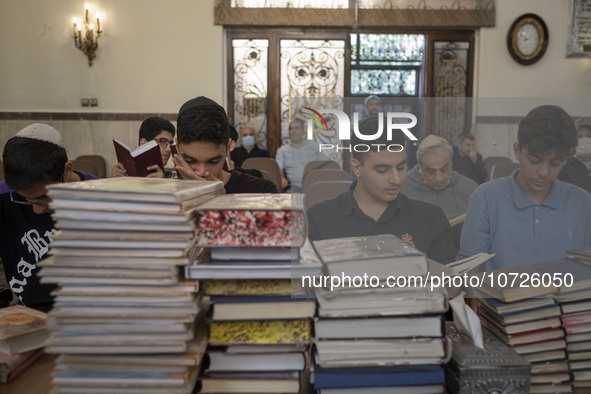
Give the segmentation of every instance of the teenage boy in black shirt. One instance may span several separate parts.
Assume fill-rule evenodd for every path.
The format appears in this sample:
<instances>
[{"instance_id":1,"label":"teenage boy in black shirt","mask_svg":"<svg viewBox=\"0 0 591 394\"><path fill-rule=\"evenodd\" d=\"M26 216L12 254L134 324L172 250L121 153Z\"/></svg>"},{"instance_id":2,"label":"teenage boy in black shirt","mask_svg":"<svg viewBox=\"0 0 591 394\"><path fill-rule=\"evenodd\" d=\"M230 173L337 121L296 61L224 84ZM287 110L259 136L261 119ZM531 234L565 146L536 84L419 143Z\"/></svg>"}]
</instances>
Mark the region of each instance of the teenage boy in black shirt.
<instances>
[{"instance_id":1,"label":"teenage boy in black shirt","mask_svg":"<svg viewBox=\"0 0 591 394\"><path fill-rule=\"evenodd\" d=\"M46 196L46 186L53 183L81 181L98 177L73 170L73 164L68 159L61 136L57 130L45 124L33 124L26 127L6 142L3 152L3 161L5 181L0 182L0 253L7 282L22 304L32 308L46 312L52 307L53 297L49 294L56 286L39 283L36 264L44 258L49 250L49 245L56 230L48 204L50 199Z\"/></svg>"},{"instance_id":2,"label":"teenage boy in black shirt","mask_svg":"<svg viewBox=\"0 0 591 394\"><path fill-rule=\"evenodd\" d=\"M404 151L393 152L396 148L394 144L405 146L404 135L399 131L394 131L391 141L386 140L385 130L377 141L363 141L352 135L351 146L362 145L369 146L370 151L361 153L357 152L353 149L350 165L357 178L347 193L342 194L334 199L314 205L308 211L309 238L312 240L385 234L393 234L438 262L447 263L454 260L458 252L453 243L451 228L442 210L437 206L410 199L398 192L406 176L406 156ZM374 134L378 128L378 117L370 117L359 126L361 133L367 135ZM389 152L386 146L392 146ZM358 150L367 149L363 147Z\"/></svg>"},{"instance_id":3,"label":"teenage boy in black shirt","mask_svg":"<svg viewBox=\"0 0 591 394\"><path fill-rule=\"evenodd\" d=\"M224 184L225 192L229 194L238 193L278 193L275 185L270 181L237 171L224 171L223 166L230 151L229 123L224 109L211 99L201 96L185 102L179 111L177 122L178 154L173 157L174 166L184 179L211 180L221 180Z\"/></svg>"}]
</instances>

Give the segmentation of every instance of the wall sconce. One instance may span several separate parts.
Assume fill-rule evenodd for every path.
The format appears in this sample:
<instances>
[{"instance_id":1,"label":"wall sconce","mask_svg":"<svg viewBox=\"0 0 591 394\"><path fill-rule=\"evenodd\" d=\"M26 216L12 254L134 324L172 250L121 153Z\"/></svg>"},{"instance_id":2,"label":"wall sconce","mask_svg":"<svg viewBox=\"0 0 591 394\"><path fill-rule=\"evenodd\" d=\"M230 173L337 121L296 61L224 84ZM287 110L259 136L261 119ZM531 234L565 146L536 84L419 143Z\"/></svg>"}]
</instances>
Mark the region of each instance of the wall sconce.
<instances>
[{"instance_id":1,"label":"wall sconce","mask_svg":"<svg viewBox=\"0 0 591 394\"><path fill-rule=\"evenodd\" d=\"M95 27L93 23L89 23L89 4L85 3L85 20L81 23L78 22L77 18L73 18L74 41L76 48L80 49L88 58L89 66L92 66L93 60L95 57L95 52L98 46L98 38L102 32L100 24L100 15L96 13L96 35L95 32ZM84 26L84 31L82 31L82 23Z\"/></svg>"}]
</instances>

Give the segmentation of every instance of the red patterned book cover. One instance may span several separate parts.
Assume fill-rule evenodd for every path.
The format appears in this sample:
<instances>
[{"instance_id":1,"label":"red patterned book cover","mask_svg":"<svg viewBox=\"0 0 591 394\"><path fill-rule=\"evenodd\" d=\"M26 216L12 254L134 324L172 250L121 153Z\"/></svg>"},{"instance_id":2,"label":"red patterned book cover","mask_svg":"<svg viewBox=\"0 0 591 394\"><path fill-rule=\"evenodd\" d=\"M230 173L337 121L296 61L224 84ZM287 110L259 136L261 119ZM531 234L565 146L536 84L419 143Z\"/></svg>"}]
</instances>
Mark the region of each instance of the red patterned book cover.
<instances>
[{"instance_id":1,"label":"red patterned book cover","mask_svg":"<svg viewBox=\"0 0 591 394\"><path fill-rule=\"evenodd\" d=\"M198 224L199 230L198 244L202 246L248 246L299 247L303 245L306 234L306 221L303 203L303 195L299 194L232 194L217 197L199 206Z\"/></svg>"}]
</instances>

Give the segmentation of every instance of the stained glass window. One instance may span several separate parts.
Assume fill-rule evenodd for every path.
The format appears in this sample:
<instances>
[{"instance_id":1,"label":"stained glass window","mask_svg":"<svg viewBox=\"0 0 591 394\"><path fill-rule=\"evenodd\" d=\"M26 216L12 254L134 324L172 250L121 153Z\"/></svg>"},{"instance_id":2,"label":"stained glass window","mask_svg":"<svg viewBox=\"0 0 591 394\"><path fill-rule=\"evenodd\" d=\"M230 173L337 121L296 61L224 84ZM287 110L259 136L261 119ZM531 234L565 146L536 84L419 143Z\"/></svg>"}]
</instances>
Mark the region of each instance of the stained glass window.
<instances>
[{"instance_id":1,"label":"stained glass window","mask_svg":"<svg viewBox=\"0 0 591 394\"><path fill-rule=\"evenodd\" d=\"M259 40L235 39L232 42L233 50L233 82L234 98L233 102L234 116L234 125L239 133L243 125L252 126L255 130L255 137L258 146L266 150L267 145L267 112L268 50L268 40L264 39Z\"/></svg>"},{"instance_id":2,"label":"stained glass window","mask_svg":"<svg viewBox=\"0 0 591 394\"><path fill-rule=\"evenodd\" d=\"M376 94L386 96L418 96L419 77L425 54L425 36L420 34L350 34L351 48L351 95L363 95Z\"/></svg>"}]
</instances>

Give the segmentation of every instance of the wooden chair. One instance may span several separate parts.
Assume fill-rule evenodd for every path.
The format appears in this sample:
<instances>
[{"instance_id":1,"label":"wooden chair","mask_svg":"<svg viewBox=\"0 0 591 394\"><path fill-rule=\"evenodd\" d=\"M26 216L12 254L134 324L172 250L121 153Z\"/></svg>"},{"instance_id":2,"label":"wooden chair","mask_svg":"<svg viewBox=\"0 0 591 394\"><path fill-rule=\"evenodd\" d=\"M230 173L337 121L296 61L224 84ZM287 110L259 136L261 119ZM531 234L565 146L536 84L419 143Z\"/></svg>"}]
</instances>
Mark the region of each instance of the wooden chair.
<instances>
[{"instance_id":1,"label":"wooden chair","mask_svg":"<svg viewBox=\"0 0 591 394\"><path fill-rule=\"evenodd\" d=\"M326 169L341 169L338 163L328 160L315 160L307 163L304 169L303 173L302 182L304 181L308 173L313 170Z\"/></svg>"},{"instance_id":2,"label":"wooden chair","mask_svg":"<svg viewBox=\"0 0 591 394\"><path fill-rule=\"evenodd\" d=\"M305 194L310 186L315 183L319 182L330 181L350 181L351 179L350 175L346 171L333 169L322 169L318 170L313 170L309 172L303 182L302 187L302 192Z\"/></svg>"},{"instance_id":3,"label":"wooden chair","mask_svg":"<svg viewBox=\"0 0 591 394\"><path fill-rule=\"evenodd\" d=\"M270 158L248 158L242 164L241 168L246 169L253 169L264 170L268 172L271 181L276 185L277 189L280 193L282 192L281 179L281 173L279 167L277 163L274 159Z\"/></svg>"},{"instance_id":4,"label":"wooden chair","mask_svg":"<svg viewBox=\"0 0 591 394\"><path fill-rule=\"evenodd\" d=\"M78 157L77 156L76 160L83 160L90 161L94 163L97 169L98 174L93 174L101 178L105 178L107 173L106 170L106 163L105 158L99 155L83 155Z\"/></svg>"},{"instance_id":5,"label":"wooden chair","mask_svg":"<svg viewBox=\"0 0 591 394\"><path fill-rule=\"evenodd\" d=\"M491 180L511 175L514 170L519 167L519 163L515 163L510 161L506 162L503 161L496 164L492 167L490 176Z\"/></svg>"},{"instance_id":6,"label":"wooden chair","mask_svg":"<svg viewBox=\"0 0 591 394\"><path fill-rule=\"evenodd\" d=\"M497 164L497 163L506 162L512 163L511 159L507 157L503 156L490 156L483 159L483 164L486 170L489 175L489 180L493 179L491 175L493 166Z\"/></svg>"},{"instance_id":7,"label":"wooden chair","mask_svg":"<svg viewBox=\"0 0 591 394\"><path fill-rule=\"evenodd\" d=\"M88 160L78 159L74 159L76 160L72 160L74 170L76 170L87 173L92 175L99 176L99 170L94 162Z\"/></svg>"},{"instance_id":8,"label":"wooden chair","mask_svg":"<svg viewBox=\"0 0 591 394\"><path fill-rule=\"evenodd\" d=\"M337 197L339 195L348 191L352 181L333 181L319 182L311 184L306 193L305 202L306 210L318 203L324 201Z\"/></svg>"}]
</instances>

